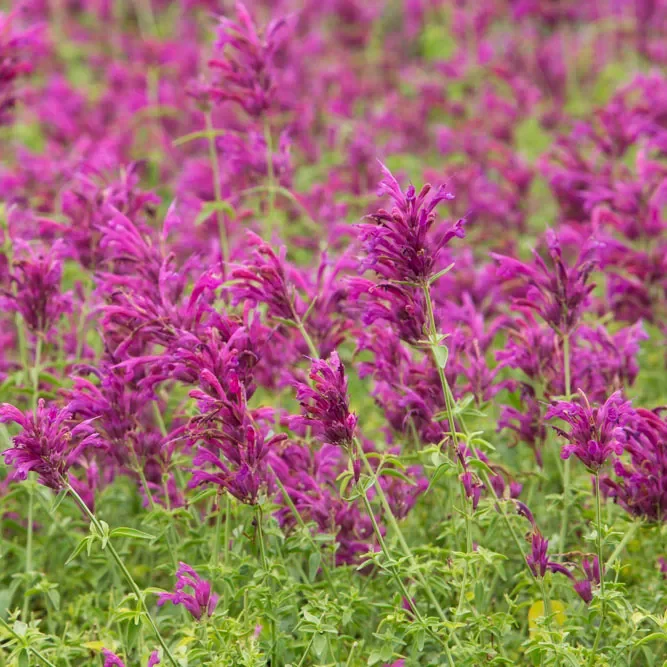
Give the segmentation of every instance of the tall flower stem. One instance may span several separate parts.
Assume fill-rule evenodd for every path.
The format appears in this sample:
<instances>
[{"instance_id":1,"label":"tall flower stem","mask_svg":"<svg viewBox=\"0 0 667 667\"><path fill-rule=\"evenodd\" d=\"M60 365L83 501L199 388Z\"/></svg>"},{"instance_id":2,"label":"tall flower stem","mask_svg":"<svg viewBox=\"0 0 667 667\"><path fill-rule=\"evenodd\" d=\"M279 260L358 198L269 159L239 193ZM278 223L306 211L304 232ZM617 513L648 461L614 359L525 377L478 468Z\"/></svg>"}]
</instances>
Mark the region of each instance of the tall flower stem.
<instances>
[{"instance_id":1,"label":"tall flower stem","mask_svg":"<svg viewBox=\"0 0 667 667\"><path fill-rule=\"evenodd\" d=\"M256 515L256 533L260 554L262 566L269 578L269 569L264 540L263 523L263 512L260 504L255 505ZM270 631L271 633L271 665L277 664L275 652L277 642L275 621L273 618L273 606L270 601L273 595L273 591L271 591L271 598L269 598ZM269 589L271 587L269 580Z\"/></svg>"},{"instance_id":2,"label":"tall flower stem","mask_svg":"<svg viewBox=\"0 0 667 667\"><path fill-rule=\"evenodd\" d=\"M445 400L448 418L450 421L451 436L456 444L457 434L453 422L453 412L454 398L444 372L439 363L434 359L438 370ZM525 553L521 542L511 522L504 506L504 500L496 495L498 501L497 506L514 541L525 562ZM424 286L423 291L429 319L429 327L431 332L436 331L434 312L429 286ZM480 474L485 485L485 487L495 494L487 472L484 470L480 470ZM463 415L459 415L459 422L464 433L468 438L469 434ZM479 456L474 448L471 449L473 454L479 461Z\"/></svg>"},{"instance_id":3,"label":"tall flower stem","mask_svg":"<svg viewBox=\"0 0 667 667\"><path fill-rule=\"evenodd\" d=\"M422 574L408 544L392 511L387 498L378 479L367 458L359 440L355 437L355 444L359 458L361 459L367 472L373 481L376 492L384 511L384 514L398 540L400 545L412 568L418 581L443 622L447 622L447 618L442 608L438 602L430 586ZM458 644L458 637L453 633L454 641ZM374 515L371 519L374 524ZM364 499L367 500L364 493Z\"/></svg>"},{"instance_id":4,"label":"tall flower stem","mask_svg":"<svg viewBox=\"0 0 667 667\"><path fill-rule=\"evenodd\" d=\"M27 484L28 500L28 512L26 532L26 549L25 570L26 576L29 576L33 568L33 527L34 505L34 490L32 484ZM33 366L30 370L30 374L32 383L32 400L33 410L37 409L38 398L39 394L39 376L41 363L42 339L38 334L36 341ZM30 603L29 596L26 594L24 598L22 610L22 617L25 623L28 617Z\"/></svg>"},{"instance_id":5,"label":"tall flower stem","mask_svg":"<svg viewBox=\"0 0 667 667\"><path fill-rule=\"evenodd\" d=\"M264 136L266 147L267 177L268 195L269 215L270 229L273 228L275 208L275 191L274 187L275 181L275 174L273 160L273 152L272 137L270 123L267 116L264 123Z\"/></svg>"},{"instance_id":6,"label":"tall flower stem","mask_svg":"<svg viewBox=\"0 0 667 667\"><path fill-rule=\"evenodd\" d=\"M302 517L298 510L294 504L282 482L273 469L269 467L279 488L287 505L309 541L314 550L319 552L319 547L315 542ZM336 598L336 592L328 565L323 558L321 564L322 571L331 589L334 599Z\"/></svg>"},{"instance_id":7,"label":"tall flower stem","mask_svg":"<svg viewBox=\"0 0 667 667\"><path fill-rule=\"evenodd\" d=\"M105 547L108 551L123 575L142 608L147 619L152 629L166 656L174 667L179 667L178 663L168 647L148 609L142 593L111 541L107 541ZM98 519L74 489L68 484L66 488L68 492L75 500L84 513L100 535L104 535L104 530Z\"/></svg>"},{"instance_id":8,"label":"tall flower stem","mask_svg":"<svg viewBox=\"0 0 667 667\"><path fill-rule=\"evenodd\" d=\"M34 499L34 490L31 482L27 484L28 500L27 532L26 541L26 550L25 569L26 577L29 577L32 572L33 566L32 560L33 544L33 521ZM27 623L30 603L30 597L25 592L22 610L22 620Z\"/></svg>"},{"instance_id":9,"label":"tall flower stem","mask_svg":"<svg viewBox=\"0 0 667 667\"><path fill-rule=\"evenodd\" d=\"M402 595L416 619L419 623L436 641L442 645L449 663L453 667L454 664L448 644L433 631L426 624L405 586L394 564L391 556L378 525L365 489L359 488L361 498L367 513L372 523L373 529L383 554L387 562L387 568L397 584Z\"/></svg>"},{"instance_id":10,"label":"tall flower stem","mask_svg":"<svg viewBox=\"0 0 667 667\"><path fill-rule=\"evenodd\" d=\"M359 440L355 436L354 443L359 457L363 463L366 470L374 481L374 485L386 517L404 553L408 559L416 574L417 579L435 608L441 620L447 623L447 618L431 588L419 569L413 554L404 537L383 490L367 458ZM301 319L294 312L294 320L314 359L319 358L319 353L308 333ZM458 637L454 634L454 639L458 645Z\"/></svg>"},{"instance_id":11,"label":"tall flower stem","mask_svg":"<svg viewBox=\"0 0 667 667\"><path fill-rule=\"evenodd\" d=\"M598 562L598 566L600 574L601 616L590 658L589 665L593 664L601 636L606 614L606 609L604 595L604 576L605 572L604 565L602 558L602 523L601 500L600 488L599 471L596 471L595 476L596 515L596 542Z\"/></svg>"},{"instance_id":12,"label":"tall flower stem","mask_svg":"<svg viewBox=\"0 0 667 667\"><path fill-rule=\"evenodd\" d=\"M563 554L566 550L566 543L570 500L569 499L569 492L571 472L571 460L569 458L564 461L563 470L563 494L564 500L559 537L559 548ZM565 400L569 401L571 394L570 352L570 338L569 334L564 334L562 338L563 356L565 387Z\"/></svg>"},{"instance_id":13,"label":"tall flower stem","mask_svg":"<svg viewBox=\"0 0 667 667\"><path fill-rule=\"evenodd\" d=\"M220 180L220 172L219 165L215 143L214 129L211 110L205 111L205 119L208 145L209 157L213 178L214 193L216 206L215 214L218 230L223 270L229 260L229 242L222 207L223 201Z\"/></svg>"},{"instance_id":14,"label":"tall flower stem","mask_svg":"<svg viewBox=\"0 0 667 667\"><path fill-rule=\"evenodd\" d=\"M438 344L438 334L430 288L430 284L423 284L422 289L427 309L428 321L428 336L434 363L438 373L445 402L446 410L450 431L450 435L455 451L458 451L458 440L454 416L454 398L445 373L443 364L438 359L435 348ZM467 498L465 490L461 482L461 496L463 505L466 528L466 553L470 553L472 549L470 515L467 509ZM466 558L464 569L464 574L457 615L461 611L467 585L469 564Z\"/></svg>"},{"instance_id":15,"label":"tall flower stem","mask_svg":"<svg viewBox=\"0 0 667 667\"><path fill-rule=\"evenodd\" d=\"M217 501L216 523L215 528L213 546L211 550L211 557L210 561L212 565L218 565L220 560L220 541L222 525L222 513L220 504L221 500L221 494L218 494Z\"/></svg>"}]
</instances>

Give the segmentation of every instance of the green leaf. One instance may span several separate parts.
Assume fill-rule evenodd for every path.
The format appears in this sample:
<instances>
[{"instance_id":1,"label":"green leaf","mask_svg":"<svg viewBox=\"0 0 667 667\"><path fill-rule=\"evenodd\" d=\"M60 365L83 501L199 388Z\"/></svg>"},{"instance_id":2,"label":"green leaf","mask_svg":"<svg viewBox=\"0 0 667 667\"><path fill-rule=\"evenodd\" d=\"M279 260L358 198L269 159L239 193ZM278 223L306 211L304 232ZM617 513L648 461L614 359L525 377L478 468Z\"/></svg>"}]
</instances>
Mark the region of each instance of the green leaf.
<instances>
[{"instance_id":1,"label":"green leaf","mask_svg":"<svg viewBox=\"0 0 667 667\"><path fill-rule=\"evenodd\" d=\"M154 536L149 534L132 528L124 527L120 527L111 531L109 538L124 537L147 540L153 540L156 538Z\"/></svg>"},{"instance_id":2,"label":"green leaf","mask_svg":"<svg viewBox=\"0 0 667 667\"><path fill-rule=\"evenodd\" d=\"M19 637L24 638L26 634L28 627L26 623L16 620L13 625L13 630L15 634Z\"/></svg>"},{"instance_id":3,"label":"green leaf","mask_svg":"<svg viewBox=\"0 0 667 667\"><path fill-rule=\"evenodd\" d=\"M445 346L436 345L432 345L431 348L433 352L436 362L440 368L445 368L448 360L448 348Z\"/></svg>"},{"instance_id":4,"label":"green leaf","mask_svg":"<svg viewBox=\"0 0 667 667\"><path fill-rule=\"evenodd\" d=\"M399 470L388 468L384 468L381 473L380 477L387 476L397 478L402 480L410 485L415 485L415 481L410 478Z\"/></svg>"},{"instance_id":5,"label":"green leaf","mask_svg":"<svg viewBox=\"0 0 667 667\"><path fill-rule=\"evenodd\" d=\"M49 589L46 594L54 608L57 612L60 608L60 593L55 589Z\"/></svg>"},{"instance_id":6,"label":"green leaf","mask_svg":"<svg viewBox=\"0 0 667 667\"><path fill-rule=\"evenodd\" d=\"M314 636L313 645L313 649L316 654L319 658L323 657L327 649L327 638L325 634L318 634Z\"/></svg>"},{"instance_id":7,"label":"green leaf","mask_svg":"<svg viewBox=\"0 0 667 667\"><path fill-rule=\"evenodd\" d=\"M308 561L308 572L309 579L312 583L315 579L321 563L321 556L320 552L314 552L310 554Z\"/></svg>"},{"instance_id":8,"label":"green leaf","mask_svg":"<svg viewBox=\"0 0 667 667\"><path fill-rule=\"evenodd\" d=\"M636 648L652 641L660 639L663 641L667 641L667 633L661 632L655 632L650 634L635 642L634 647Z\"/></svg>"},{"instance_id":9,"label":"green leaf","mask_svg":"<svg viewBox=\"0 0 667 667\"><path fill-rule=\"evenodd\" d=\"M220 211L230 216L228 217L235 218L236 212L232 205L225 201L219 201L217 202L207 202L203 205L201 210L195 219L194 225L198 226L214 213Z\"/></svg>"},{"instance_id":10,"label":"green leaf","mask_svg":"<svg viewBox=\"0 0 667 667\"><path fill-rule=\"evenodd\" d=\"M305 609L304 608L303 613L304 619L310 623L311 623L317 626L320 622L320 618L316 616L309 611Z\"/></svg>"},{"instance_id":11,"label":"green leaf","mask_svg":"<svg viewBox=\"0 0 667 667\"><path fill-rule=\"evenodd\" d=\"M80 541L72 553L66 561L64 565L67 565L77 557L84 549L84 548L88 547L88 555L90 555L90 548L89 543L92 542L91 536L87 536Z\"/></svg>"},{"instance_id":12,"label":"green leaf","mask_svg":"<svg viewBox=\"0 0 667 667\"><path fill-rule=\"evenodd\" d=\"M55 498L51 507L50 510L51 513L55 513L55 512L63 501L67 495L68 491L65 489L59 492Z\"/></svg>"},{"instance_id":13,"label":"green leaf","mask_svg":"<svg viewBox=\"0 0 667 667\"><path fill-rule=\"evenodd\" d=\"M496 473L484 462L478 459L473 458L467 460L466 463L468 466L476 470L485 472L489 475L494 476Z\"/></svg>"},{"instance_id":14,"label":"green leaf","mask_svg":"<svg viewBox=\"0 0 667 667\"><path fill-rule=\"evenodd\" d=\"M27 647L26 649L20 652L18 662L18 667L30 667L30 663L29 650Z\"/></svg>"}]
</instances>

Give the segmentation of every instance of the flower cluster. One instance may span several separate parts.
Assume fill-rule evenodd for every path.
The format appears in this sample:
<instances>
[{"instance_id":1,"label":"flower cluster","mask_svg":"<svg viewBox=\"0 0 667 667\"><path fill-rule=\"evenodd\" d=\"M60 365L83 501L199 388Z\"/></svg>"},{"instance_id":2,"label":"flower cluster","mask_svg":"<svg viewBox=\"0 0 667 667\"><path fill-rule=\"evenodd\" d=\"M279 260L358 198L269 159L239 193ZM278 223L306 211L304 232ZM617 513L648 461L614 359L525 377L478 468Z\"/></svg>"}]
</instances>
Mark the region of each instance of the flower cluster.
<instances>
[{"instance_id":1,"label":"flower cluster","mask_svg":"<svg viewBox=\"0 0 667 667\"><path fill-rule=\"evenodd\" d=\"M213 593L209 582L200 578L193 568L186 564L181 562L176 573L176 580L175 593L159 593L157 605L161 606L167 602L171 602L175 605L183 605L194 618L199 621L205 613L209 617L213 615L219 599L217 594ZM188 593L185 589L190 589L193 593Z\"/></svg>"}]
</instances>

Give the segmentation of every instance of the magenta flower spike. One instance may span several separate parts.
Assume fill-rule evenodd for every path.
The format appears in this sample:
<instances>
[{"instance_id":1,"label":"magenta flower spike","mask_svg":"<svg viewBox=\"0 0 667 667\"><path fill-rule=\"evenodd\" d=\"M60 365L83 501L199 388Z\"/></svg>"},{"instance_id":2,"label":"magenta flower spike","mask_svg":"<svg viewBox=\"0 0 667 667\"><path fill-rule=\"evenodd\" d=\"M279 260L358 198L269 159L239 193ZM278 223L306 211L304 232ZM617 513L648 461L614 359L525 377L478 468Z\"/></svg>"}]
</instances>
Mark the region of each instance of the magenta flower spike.
<instances>
[{"instance_id":1,"label":"magenta flower spike","mask_svg":"<svg viewBox=\"0 0 667 667\"><path fill-rule=\"evenodd\" d=\"M312 388L304 383L297 384L297 396L302 408L302 416L293 417L290 424L294 428L312 428L315 435L319 437L323 443L335 445L350 449L354 439L357 423L357 416L349 411L349 401L344 366L340 360L337 353L333 352L328 360L311 360L311 368L309 376L313 384Z\"/></svg>"},{"instance_id":2,"label":"magenta flower spike","mask_svg":"<svg viewBox=\"0 0 667 667\"><path fill-rule=\"evenodd\" d=\"M262 32L258 29L245 5L241 2L236 2L237 22L225 17L221 18L217 33L216 47L218 54L208 62L213 71L213 85L210 92L216 102L230 101L241 106L250 117L258 117L270 109L275 95L277 83L276 78L277 68L276 55L287 36L289 23L284 19L278 19L269 23Z\"/></svg>"},{"instance_id":3,"label":"magenta flower spike","mask_svg":"<svg viewBox=\"0 0 667 667\"><path fill-rule=\"evenodd\" d=\"M382 279L389 281L409 282L419 286L424 285L437 271L439 255L452 238L464 236L464 218L460 220L443 232L439 230L431 232L436 220L435 208L443 201L450 200L455 197L442 185L431 195L431 185L424 185L418 194L412 185L403 193L397 180L385 166L381 165L384 178L380 184L379 195L389 194L394 206L390 212L382 209L367 217L373 222L359 225L364 257L361 268L374 270Z\"/></svg>"},{"instance_id":4,"label":"magenta flower spike","mask_svg":"<svg viewBox=\"0 0 667 667\"><path fill-rule=\"evenodd\" d=\"M592 591L594 586L599 586L601 581L600 574L599 558L595 555L592 559L584 558L581 564L585 577L574 582L573 587L577 593L587 605L591 602L593 595Z\"/></svg>"},{"instance_id":5,"label":"magenta flower spike","mask_svg":"<svg viewBox=\"0 0 667 667\"><path fill-rule=\"evenodd\" d=\"M218 603L219 596L212 591L210 582L201 579L194 569L185 563L181 562L176 573L176 580L175 593L159 593L157 604L161 606L169 601L176 605L183 605L197 621L201 620L203 615L212 616ZM185 589L190 589L193 593L188 593Z\"/></svg>"},{"instance_id":6,"label":"magenta flower spike","mask_svg":"<svg viewBox=\"0 0 667 667\"><path fill-rule=\"evenodd\" d=\"M546 420L558 418L570 425L570 431L565 431L557 427L552 428L568 442L561 450L561 458L566 459L574 454L591 472L597 473L607 460L621 454L627 438L627 427L631 422L634 412L629 401L624 401L620 391L613 393L601 407L592 408L582 391L583 404L563 401L556 403L549 408L545 416Z\"/></svg>"},{"instance_id":7,"label":"magenta flower spike","mask_svg":"<svg viewBox=\"0 0 667 667\"><path fill-rule=\"evenodd\" d=\"M601 489L603 494L613 499L633 516L642 517L650 521L659 523L667 521L667 421L661 415L659 410L651 411L640 408L636 410L635 417L627 428L628 437L624 444L624 448L630 460L618 459L614 464L614 475L604 475L601 479Z\"/></svg>"},{"instance_id":8,"label":"magenta flower spike","mask_svg":"<svg viewBox=\"0 0 667 667\"><path fill-rule=\"evenodd\" d=\"M11 475L13 479L25 480L30 472L34 472L38 475L40 483L56 491L66 488L69 469L76 464L83 451L89 447L102 447L103 444L91 425L92 419L71 425L71 413L67 408L61 409L54 406L46 406L44 400L40 398L36 411L24 413L13 406L6 403L0 405L0 423L14 422L22 428L22 432L13 438L13 446L3 452L6 464L12 467Z\"/></svg>"},{"instance_id":9,"label":"magenta flower spike","mask_svg":"<svg viewBox=\"0 0 667 667\"><path fill-rule=\"evenodd\" d=\"M506 280L518 280L525 288L525 295L513 299L514 306L519 310L532 309L561 336L568 335L575 329L589 301L589 296L595 285L589 282L591 274L597 263L597 243L591 240L586 241L575 262L572 267L564 262L560 238L552 229L546 232L546 241L551 265L550 267L535 250L533 264L528 264L507 256L494 253L490 255L499 263L499 275Z\"/></svg>"},{"instance_id":10,"label":"magenta flower spike","mask_svg":"<svg viewBox=\"0 0 667 667\"><path fill-rule=\"evenodd\" d=\"M72 304L71 295L61 293L61 283L63 267L62 256L64 249L64 242L55 242L49 249L36 249L28 245L18 244L21 249L14 263L14 269L11 279L15 286L15 293L4 292L4 301L8 308L21 314L29 330L33 333L49 335L62 315L71 312Z\"/></svg>"}]
</instances>

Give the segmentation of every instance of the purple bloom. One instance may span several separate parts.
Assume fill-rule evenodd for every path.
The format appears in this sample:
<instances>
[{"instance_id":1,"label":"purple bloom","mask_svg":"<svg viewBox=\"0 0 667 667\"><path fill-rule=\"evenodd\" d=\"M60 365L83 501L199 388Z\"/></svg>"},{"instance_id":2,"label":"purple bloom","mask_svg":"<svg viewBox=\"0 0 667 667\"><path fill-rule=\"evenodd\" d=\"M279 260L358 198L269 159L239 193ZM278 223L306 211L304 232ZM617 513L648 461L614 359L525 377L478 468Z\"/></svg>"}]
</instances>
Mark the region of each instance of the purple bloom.
<instances>
[{"instance_id":1,"label":"purple bloom","mask_svg":"<svg viewBox=\"0 0 667 667\"><path fill-rule=\"evenodd\" d=\"M436 219L435 209L440 202L452 199L453 195L442 186L430 197L431 185L425 185L418 194L412 185L403 193L398 182L387 168L382 164L384 178L380 186L379 194L389 194L394 204L391 212L382 209L368 218L374 222L358 226L365 256L362 265L363 269L372 269L386 281L407 281L418 286L425 285L437 270L437 263L440 253L452 238L464 236L464 220L459 220L443 233L430 234Z\"/></svg>"},{"instance_id":2,"label":"purple bloom","mask_svg":"<svg viewBox=\"0 0 667 667\"><path fill-rule=\"evenodd\" d=\"M212 98L220 102L229 101L239 104L251 117L258 117L270 108L275 94L277 65L276 55L287 35L287 23L285 19L274 20L260 33L244 4L237 1L236 8L238 23L224 17L220 19L216 45L219 54L209 62L209 66L214 69L214 84L211 90Z\"/></svg>"},{"instance_id":3,"label":"purple bloom","mask_svg":"<svg viewBox=\"0 0 667 667\"><path fill-rule=\"evenodd\" d=\"M336 352L333 352L327 361L313 359L309 376L313 384L312 388L304 383L297 384L297 398L301 405L303 416L293 417L290 424L294 428L311 427L316 435L322 439L323 443L341 446L351 451L357 423L357 416L349 411L349 401L344 367Z\"/></svg>"},{"instance_id":4,"label":"purple bloom","mask_svg":"<svg viewBox=\"0 0 667 667\"><path fill-rule=\"evenodd\" d=\"M288 267L286 263L286 248L282 247L279 256L275 254L272 248L256 235L249 232L247 236L247 244L254 249L251 260L244 265L234 268L230 274L232 300L234 304L242 303L248 300L254 303L266 303L270 316L296 321L301 313L297 313L296 290L290 279L294 276L288 276Z\"/></svg>"},{"instance_id":5,"label":"purple bloom","mask_svg":"<svg viewBox=\"0 0 667 667\"><path fill-rule=\"evenodd\" d=\"M540 578L544 577L547 571L559 572L571 578L573 577L569 570L559 563L549 560L548 555L548 540L545 539L537 528L534 528L531 537L531 552L526 557L526 561L533 575Z\"/></svg>"},{"instance_id":6,"label":"purple bloom","mask_svg":"<svg viewBox=\"0 0 667 667\"><path fill-rule=\"evenodd\" d=\"M150 655L148 660L147 667L155 667L155 665L157 665L161 663L159 655L158 650L154 650Z\"/></svg>"},{"instance_id":7,"label":"purple bloom","mask_svg":"<svg viewBox=\"0 0 667 667\"><path fill-rule=\"evenodd\" d=\"M33 471L38 474L40 483L56 491L63 489L67 482L68 469L76 463L84 449L91 447L101 447L102 443L92 427L90 419L72 426L70 422L71 412L68 408L60 409L54 406L46 406L44 400L40 399L35 413L30 412L24 413L8 403L0 404L0 423L14 422L24 430L13 438L13 446L3 452L6 464L13 466L12 478L25 481L29 472Z\"/></svg>"},{"instance_id":8,"label":"purple bloom","mask_svg":"<svg viewBox=\"0 0 667 667\"><path fill-rule=\"evenodd\" d=\"M590 240L585 243L574 264L570 266L564 262L560 239L553 230L548 230L546 234L547 247L552 267L549 267L538 253L534 251L534 264L527 264L513 258L493 253L492 256L500 263L499 275L508 280L518 279L525 289L522 295L514 299L513 303L519 310L532 309L561 336L568 335L576 328L582 313L589 301L589 296L595 285L589 283L590 275L597 263L597 244Z\"/></svg>"},{"instance_id":9,"label":"purple bloom","mask_svg":"<svg viewBox=\"0 0 667 667\"><path fill-rule=\"evenodd\" d=\"M566 459L575 454L589 470L597 473L608 458L622 454L623 444L627 438L627 426L634 414L630 401L624 401L620 391L612 394L600 408L592 408L582 391L583 404L561 401L551 406L545 415L545 419L559 418L568 423L572 429L568 432L553 426L556 432L569 442L561 450L561 458Z\"/></svg>"},{"instance_id":10,"label":"purple bloom","mask_svg":"<svg viewBox=\"0 0 667 667\"><path fill-rule=\"evenodd\" d=\"M104 658L104 667L125 667L125 663L121 660L119 656L107 649L103 649L102 651Z\"/></svg>"},{"instance_id":11,"label":"purple bloom","mask_svg":"<svg viewBox=\"0 0 667 667\"><path fill-rule=\"evenodd\" d=\"M217 594L213 593L209 582L200 578L193 568L180 561L176 576L177 580L174 593L159 593L157 604L161 606L166 602L170 601L175 605L183 605L196 620L200 620L205 612L208 617L212 616L219 598ZM187 588L192 589L192 593L184 592Z\"/></svg>"},{"instance_id":12,"label":"purple bloom","mask_svg":"<svg viewBox=\"0 0 667 667\"><path fill-rule=\"evenodd\" d=\"M644 517L650 521L661 522L667 521L667 421L661 417L659 410L651 411L640 408L636 410L634 418L626 428L627 438L624 444L625 451L629 456L629 461L617 460L614 465L615 477L605 475L601 480L601 489L604 494L612 498L634 516Z\"/></svg>"},{"instance_id":13,"label":"purple bloom","mask_svg":"<svg viewBox=\"0 0 667 667\"><path fill-rule=\"evenodd\" d=\"M593 556L592 561L585 557L581 563L585 578L580 580L576 580L573 585L574 589L586 604L590 603L592 599L592 585L600 585L600 568L597 556Z\"/></svg>"},{"instance_id":14,"label":"purple bloom","mask_svg":"<svg viewBox=\"0 0 667 667\"><path fill-rule=\"evenodd\" d=\"M8 308L21 314L29 330L33 333L49 335L62 315L70 312L72 304L70 295L61 293L61 283L63 266L62 257L64 246L63 241L57 241L47 250L36 250L30 246L23 244L18 258L14 262L14 269L11 279L15 286L15 292L4 292L5 302Z\"/></svg>"}]
</instances>

